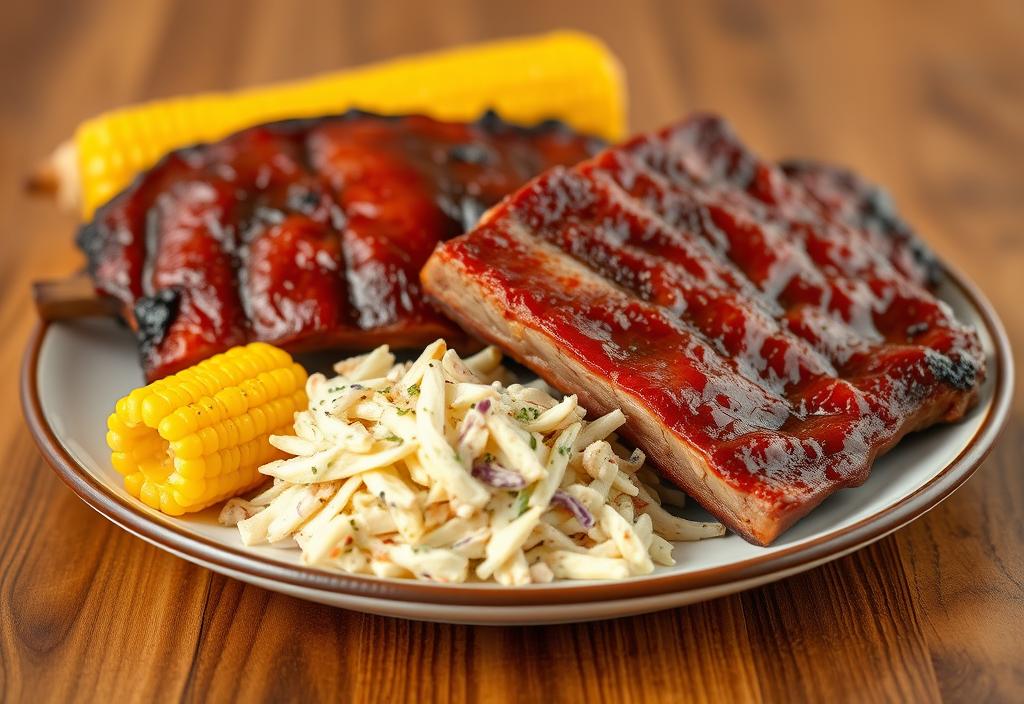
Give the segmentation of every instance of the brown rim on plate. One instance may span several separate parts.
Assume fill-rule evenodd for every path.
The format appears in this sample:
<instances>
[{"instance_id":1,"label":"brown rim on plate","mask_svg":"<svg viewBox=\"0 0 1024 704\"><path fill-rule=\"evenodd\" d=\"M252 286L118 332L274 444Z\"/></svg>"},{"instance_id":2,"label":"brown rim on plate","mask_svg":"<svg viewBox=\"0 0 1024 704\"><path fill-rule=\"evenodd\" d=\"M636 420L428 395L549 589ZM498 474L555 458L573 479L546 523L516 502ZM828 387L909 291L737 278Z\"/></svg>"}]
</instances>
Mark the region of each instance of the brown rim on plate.
<instances>
[{"instance_id":1,"label":"brown rim on plate","mask_svg":"<svg viewBox=\"0 0 1024 704\"><path fill-rule=\"evenodd\" d=\"M947 267L944 273L948 282L959 288L980 317L994 343L992 367L994 393L979 428L956 458L910 495L852 525L778 551L726 565L684 573L671 573L607 582L554 586L542 585L514 588L480 584L449 585L330 572L267 558L185 531L172 518L148 514L141 503L115 492L78 464L57 438L42 411L37 382L38 360L48 323L37 324L29 342L21 370L21 399L29 428L45 459L62 479L88 505L119 526L176 554L248 576L314 590L390 600L471 606L530 606L619 600L716 587L803 568L869 544L919 517L958 489L985 459L1008 418L1013 386L1012 357L1006 332L989 302L967 278Z\"/></svg>"}]
</instances>

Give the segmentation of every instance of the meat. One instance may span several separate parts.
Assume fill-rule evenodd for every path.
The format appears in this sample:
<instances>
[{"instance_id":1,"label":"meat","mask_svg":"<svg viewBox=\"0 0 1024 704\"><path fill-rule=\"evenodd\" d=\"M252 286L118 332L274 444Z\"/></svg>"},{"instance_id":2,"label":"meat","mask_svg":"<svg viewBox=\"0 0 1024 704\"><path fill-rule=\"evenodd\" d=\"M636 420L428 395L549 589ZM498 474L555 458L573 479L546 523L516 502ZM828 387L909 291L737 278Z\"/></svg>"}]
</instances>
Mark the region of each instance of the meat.
<instances>
[{"instance_id":1,"label":"meat","mask_svg":"<svg viewBox=\"0 0 1024 704\"><path fill-rule=\"evenodd\" d=\"M472 226L485 209L549 166L573 164L595 153L600 144L553 121L527 128L508 125L491 113L472 125L444 123L420 116L386 117L354 112L339 117L288 121L251 128L218 142L173 152L105 206L78 234L98 293L118 299L124 318L137 333L146 377L159 378L237 344L261 339L297 350L325 347L366 348L385 342L395 346L420 346L440 336L457 336L458 330L424 301L417 274L436 244Z\"/></svg>"},{"instance_id":2,"label":"meat","mask_svg":"<svg viewBox=\"0 0 1024 704\"><path fill-rule=\"evenodd\" d=\"M571 169L553 168L490 211L473 231L439 246L421 274L426 290L462 327L504 348L556 387L579 395L586 408L602 413L621 406L629 420L624 430L672 479L735 531L751 542L767 545L831 493L866 481L873 460L907 433L941 421L956 421L974 401L984 374L984 356L976 332L960 324L927 288L937 272L935 262L876 190L840 169L812 164L772 165L753 156L718 117L699 115L652 135L635 138Z\"/></svg>"}]
</instances>

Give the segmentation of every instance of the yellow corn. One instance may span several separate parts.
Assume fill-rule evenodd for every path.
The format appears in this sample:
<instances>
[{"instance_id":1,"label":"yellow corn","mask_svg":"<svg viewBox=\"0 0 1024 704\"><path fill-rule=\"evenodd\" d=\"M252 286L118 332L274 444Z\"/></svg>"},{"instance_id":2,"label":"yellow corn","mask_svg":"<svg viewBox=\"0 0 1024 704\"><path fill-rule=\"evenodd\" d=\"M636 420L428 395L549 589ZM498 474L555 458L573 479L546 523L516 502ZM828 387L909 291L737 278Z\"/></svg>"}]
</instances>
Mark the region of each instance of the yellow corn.
<instances>
[{"instance_id":1,"label":"yellow corn","mask_svg":"<svg viewBox=\"0 0 1024 704\"><path fill-rule=\"evenodd\" d=\"M270 434L291 434L294 413L306 406L306 371L285 352L266 343L252 343L217 355L190 368L131 392L117 402L114 413L109 417L107 439L113 467L125 476L125 490L151 507L173 516L195 511L254 487L264 479L257 467L282 456L268 441Z\"/></svg>"},{"instance_id":2,"label":"yellow corn","mask_svg":"<svg viewBox=\"0 0 1024 704\"><path fill-rule=\"evenodd\" d=\"M559 118L578 130L614 141L624 137L626 100L621 68L613 55L599 40L578 32L559 32L528 38L499 41L391 61L290 83L226 93L210 93L153 102L108 112L83 123L76 131L74 145L78 180L67 188L77 189L84 219L89 219L95 209L129 184L134 175L153 164L168 151L195 143L216 140L249 126L279 119L322 116L355 108L386 114L423 113L442 120L461 121L475 119L490 107L511 122L529 124L548 118Z\"/></svg>"}]
</instances>

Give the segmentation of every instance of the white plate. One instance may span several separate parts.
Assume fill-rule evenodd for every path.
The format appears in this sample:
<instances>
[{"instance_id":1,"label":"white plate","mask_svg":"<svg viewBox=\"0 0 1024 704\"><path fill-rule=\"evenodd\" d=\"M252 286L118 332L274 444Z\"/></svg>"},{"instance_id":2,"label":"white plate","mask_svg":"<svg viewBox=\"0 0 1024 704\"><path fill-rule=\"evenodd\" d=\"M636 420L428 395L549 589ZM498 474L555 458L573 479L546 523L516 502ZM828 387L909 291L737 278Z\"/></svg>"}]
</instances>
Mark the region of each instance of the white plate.
<instances>
[{"instance_id":1,"label":"white plate","mask_svg":"<svg viewBox=\"0 0 1024 704\"><path fill-rule=\"evenodd\" d=\"M236 530L217 525L215 509L182 518L169 518L144 506L124 491L121 478L110 466L105 441L105 422L117 399L142 382L133 341L126 329L106 320L40 326L32 336L22 372L22 398L28 423L44 455L67 484L94 509L133 534L178 556L240 580L305 599L371 613L435 621L484 624L554 623L614 617L675 607L731 593L791 575L839 557L880 538L923 514L962 484L987 454L1006 418L1013 384L1012 360L1004 330L986 300L963 278L949 273L940 291L961 319L977 326L988 357L988 374L979 403L963 421L910 436L878 461L866 484L834 495L768 548L756 547L734 535L675 546L676 566L658 569L653 575L614 582L576 582L513 588L490 585L443 585L332 573L300 566L296 551L242 546Z\"/></svg>"}]
</instances>

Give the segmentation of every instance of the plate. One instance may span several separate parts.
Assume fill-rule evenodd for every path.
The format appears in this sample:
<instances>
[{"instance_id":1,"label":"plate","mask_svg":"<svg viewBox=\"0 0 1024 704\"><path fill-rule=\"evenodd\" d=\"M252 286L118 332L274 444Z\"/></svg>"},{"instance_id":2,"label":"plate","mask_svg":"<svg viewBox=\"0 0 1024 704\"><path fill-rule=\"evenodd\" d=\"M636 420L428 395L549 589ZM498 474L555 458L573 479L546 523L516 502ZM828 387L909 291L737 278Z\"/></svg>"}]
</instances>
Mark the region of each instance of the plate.
<instances>
[{"instance_id":1,"label":"plate","mask_svg":"<svg viewBox=\"0 0 1024 704\"><path fill-rule=\"evenodd\" d=\"M842 556L883 537L925 513L965 482L986 456L1007 418L1013 384L1012 360L1004 328L982 294L960 274L945 272L938 294L952 306L959 318L977 327L987 355L989 373L976 407L960 422L911 435L878 461L864 486L838 492L768 548L753 546L736 535L674 546L675 566L659 568L652 575L611 582L572 582L512 588L489 584L449 585L333 573L300 565L297 550L242 546L236 530L218 525L216 508L181 518L170 518L150 509L123 491L121 477L110 467L105 440L105 422L117 399L143 382L130 332L109 319L40 325L30 340L22 371L22 399L28 424L44 456L60 476L88 505L132 534L182 558L237 579L300 598L364 612L415 619L468 624L528 624L569 622L624 616L680 606L736 592L801 572Z\"/></svg>"}]
</instances>

